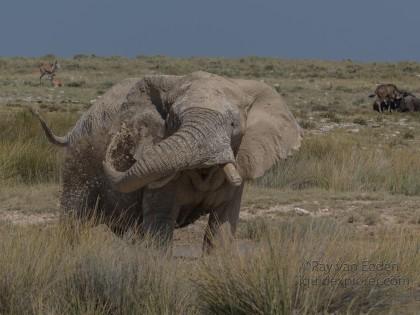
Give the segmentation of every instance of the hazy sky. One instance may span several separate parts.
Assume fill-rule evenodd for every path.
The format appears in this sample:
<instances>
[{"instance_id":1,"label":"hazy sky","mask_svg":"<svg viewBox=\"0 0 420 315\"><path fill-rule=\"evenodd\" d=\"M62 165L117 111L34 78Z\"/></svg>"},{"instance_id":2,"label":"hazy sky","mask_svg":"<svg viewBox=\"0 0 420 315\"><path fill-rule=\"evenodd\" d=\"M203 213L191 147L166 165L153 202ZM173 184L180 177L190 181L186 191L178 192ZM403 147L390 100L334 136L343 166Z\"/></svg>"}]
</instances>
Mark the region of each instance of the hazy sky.
<instances>
[{"instance_id":1,"label":"hazy sky","mask_svg":"<svg viewBox=\"0 0 420 315\"><path fill-rule=\"evenodd\" d=\"M289 58L322 59L351 59L365 61L420 60L420 1L416 0L254 0L153 0L149 1L133 0L1 0L0 5L0 56L38 56L50 53L65 57L80 53L93 53L99 55L121 55L131 57L138 55L203 56L218 56L231 57L255 55Z\"/></svg>"}]
</instances>

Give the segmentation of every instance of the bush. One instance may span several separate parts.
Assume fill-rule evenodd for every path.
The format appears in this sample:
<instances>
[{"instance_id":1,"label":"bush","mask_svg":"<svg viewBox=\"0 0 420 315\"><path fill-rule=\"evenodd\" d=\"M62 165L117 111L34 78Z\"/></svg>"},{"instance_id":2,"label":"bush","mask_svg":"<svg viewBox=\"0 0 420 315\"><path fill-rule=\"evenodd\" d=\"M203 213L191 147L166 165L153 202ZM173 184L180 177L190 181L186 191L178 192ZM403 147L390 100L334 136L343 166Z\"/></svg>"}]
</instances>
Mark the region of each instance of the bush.
<instances>
[{"instance_id":1,"label":"bush","mask_svg":"<svg viewBox=\"0 0 420 315\"><path fill-rule=\"evenodd\" d=\"M409 139L414 139L415 137L413 132L412 131L408 131L403 134L403 138L408 140Z\"/></svg>"},{"instance_id":2,"label":"bush","mask_svg":"<svg viewBox=\"0 0 420 315\"><path fill-rule=\"evenodd\" d=\"M303 129L312 129L316 128L316 123L314 121L310 120L301 120L300 119L299 124Z\"/></svg>"},{"instance_id":3,"label":"bush","mask_svg":"<svg viewBox=\"0 0 420 315\"><path fill-rule=\"evenodd\" d=\"M265 240L257 247L245 254L221 252L218 256L206 259L195 278L200 309L205 314L359 314L373 313L377 314L392 313L393 306L400 304L400 297L408 294L419 279L417 272L420 261L420 255L416 248L417 241L404 232L393 231L399 236L392 238L386 237L389 232L385 232L375 239L368 240L355 231L351 232L331 220L304 218L278 225L271 224L271 230L265 234ZM385 262L393 264L390 270L366 270L365 265ZM384 285L390 278L399 282L395 285ZM324 269L320 264L333 266L330 270Z\"/></svg>"},{"instance_id":4,"label":"bush","mask_svg":"<svg viewBox=\"0 0 420 315\"><path fill-rule=\"evenodd\" d=\"M37 119L33 117L27 110L24 110L4 116L0 123L0 182L32 184L46 182L58 182L59 177L60 157L56 148L47 141ZM75 114L57 113L44 114L52 127L59 134L65 134L73 124L77 116Z\"/></svg>"},{"instance_id":5,"label":"bush","mask_svg":"<svg viewBox=\"0 0 420 315\"><path fill-rule=\"evenodd\" d=\"M341 120L340 119L335 112L331 111L327 111L329 112L323 113L319 116L325 118L326 118L330 121L336 123L340 123Z\"/></svg>"},{"instance_id":6,"label":"bush","mask_svg":"<svg viewBox=\"0 0 420 315\"><path fill-rule=\"evenodd\" d=\"M420 152L406 147L399 148L365 149L361 148L357 141L348 136L336 134L319 137L306 138L300 150L286 160L281 161L263 177L256 181L257 185L280 188L289 187L293 189L318 188L336 191L387 191L393 193L412 195L420 194Z\"/></svg>"},{"instance_id":7,"label":"bush","mask_svg":"<svg viewBox=\"0 0 420 315\"><path fill-rule=\"evenodd\" d=\"M353 121L353 123L365 126L366 124L367 126L367 121L363 118L358 117L357 119L356 117Z\"/></svg>"},{"instance_id":8,"label":"bush","mask_svg":"<svg viewBox=\"0 0 420 315\"><path fill-rule=\"evenodd\" d=\"M143 244L133 244L113 237L110 231L102 229L93 229L89 226L81 227L77 236L71 231L70 226L61 225L47 229L6 227L0 228L1 241L0 250L0 314L186 314L190 307L190 302L187 298L190 293L185 286L178 264L167 255L145 248Z\"/></svg>"},{"instance_id":9,"label":"bush","mask_svg":"<svg viewBox=\"0 0 420 315\"><path fill-rule=\"evenodd\" d=\"M84 87L86 84L87 83L83 80L79 81L73 81L66 84L69 87Z\"/></svg>"},{"instance_id":10,"label":"bush","mask_svg":"<svg viewBox=\"0 0 420 315\"><path fill-rule=\"evenodd\" d=\"M0 225L0 314L20 314L187 314L320 314L401 313L392 311L394 305L400 306L402 297L406 299L419 282L420 253L417 249L419 240L417 232L400 229L379 231L376 238L367 238L358 231L348 229L332 220L323 218L296 218L283 223L262 222L252 228L259 240L249 251L241 252L233 246L217 249L212 255L193 261L172 258L169 252L155 249L148 241L134 241L130 235L118 239L104 226L94 227L94 222L81 226L69 221L46 227ZM362 270L364 262L394 264L391 270ZM329 271L323 270L316 264L331 264L334 268ZM394 285L383 285L386 279L400 280ZM337 283L319 284L325 279L333 279Z\"/></svg>"}]
</instances>

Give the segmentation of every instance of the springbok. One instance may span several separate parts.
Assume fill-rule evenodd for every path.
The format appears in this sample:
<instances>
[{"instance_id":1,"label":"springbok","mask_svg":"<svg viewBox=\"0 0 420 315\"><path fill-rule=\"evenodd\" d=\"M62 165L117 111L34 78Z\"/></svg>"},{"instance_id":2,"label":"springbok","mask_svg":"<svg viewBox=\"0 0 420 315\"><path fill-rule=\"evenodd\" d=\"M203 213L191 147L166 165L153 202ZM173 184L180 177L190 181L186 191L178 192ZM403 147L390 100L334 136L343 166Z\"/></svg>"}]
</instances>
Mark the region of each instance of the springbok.
<instances>
[{"instance_id":1,"label":"springbok","mask_svg":"<svg viewBox=\"0 0 420 315\"><path fill-rule=\"evenodd\" d=\"M42 79L46 74L48 78L50 80L52 80L54 76L56 71L59 67L57 60L55 60L54 63L44 63L40 64L39 68L40 72L40 86L42 83Z\"/></svg>"},{"instance_id":2,"label":"springbok","mask_svg":"<svg viewBox=\"0 0 420 315\"><path fill-rule=\"evenodd\" d=\"M62 81L60 79L56 78L53 76L51 80L52 85L54 88L58 87L62 87L63 85Z\"/></svg>"}]
</instances>

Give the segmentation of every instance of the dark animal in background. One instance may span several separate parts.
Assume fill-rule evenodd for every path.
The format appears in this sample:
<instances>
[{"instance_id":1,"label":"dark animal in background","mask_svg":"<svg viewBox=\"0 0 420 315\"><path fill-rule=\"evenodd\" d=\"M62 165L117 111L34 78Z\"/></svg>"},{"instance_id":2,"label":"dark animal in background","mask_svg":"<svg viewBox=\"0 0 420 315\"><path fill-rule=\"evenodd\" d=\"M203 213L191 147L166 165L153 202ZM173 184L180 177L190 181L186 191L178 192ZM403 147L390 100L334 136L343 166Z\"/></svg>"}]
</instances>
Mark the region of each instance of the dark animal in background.
<instances>
[{"instance_id":1,"label":"dark animal in background","mask_svg":"<svg viewBox=\"0 0 420 315\"><path fill-rule=\"evenodd\" d=\"M373 109L379 112L383 112L385 110L389 111L389 112L397 110L399 102L403 97L413 95L405 91L400 90L393 84L382 84L378 85L373 94L369 95L369 97L377 97L373 105Z\"/></svg>"},{"instance_id":2,"label":"dark animal in background","mask_svg":"<svg viewBox=\"0 0 420 315\"><path fill-rule=\"evenodd\" d=\"M387 111L389 112L396 111L399 109L399 105L400 99L398 99L386 102L378 99L375 99L374 103L372 105L374 111L382 112Z\"/></svg>"},{"instance_id":3,"label":"dark animal in background","mask_svg":"<svg viewBox=\"0 0 420 315\"><path fill-rule=\"evenodd\" d=\"M404 112L411 112L420 111L420 99L412 95L410 95L403 97L399 102L399 111Z\"/></svg>"}]
</instances>

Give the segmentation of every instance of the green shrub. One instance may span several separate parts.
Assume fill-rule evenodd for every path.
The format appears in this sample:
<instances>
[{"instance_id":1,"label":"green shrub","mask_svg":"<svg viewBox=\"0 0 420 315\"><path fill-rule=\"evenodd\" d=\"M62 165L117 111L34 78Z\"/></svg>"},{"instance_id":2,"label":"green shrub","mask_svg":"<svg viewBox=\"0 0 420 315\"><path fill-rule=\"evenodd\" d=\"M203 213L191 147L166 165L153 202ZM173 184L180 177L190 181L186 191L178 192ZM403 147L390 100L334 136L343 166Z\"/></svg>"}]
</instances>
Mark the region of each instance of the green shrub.
<instances>
[{"instance_id":1,"label":"green shrub","mask_svg":"<svg viewBox=\"0 0 420 315\"><path fill-rule=\"evenodd\" d=\"M87 83L83 80L79 80L81 81L72 81L66 84L66 86L71 87L84 87L86 84Z\"/></svg>"}]
</instances>

